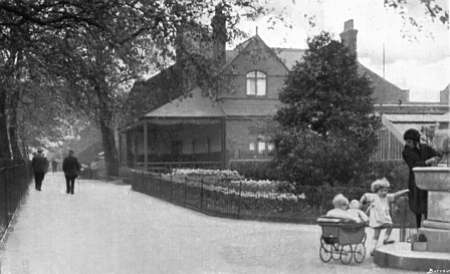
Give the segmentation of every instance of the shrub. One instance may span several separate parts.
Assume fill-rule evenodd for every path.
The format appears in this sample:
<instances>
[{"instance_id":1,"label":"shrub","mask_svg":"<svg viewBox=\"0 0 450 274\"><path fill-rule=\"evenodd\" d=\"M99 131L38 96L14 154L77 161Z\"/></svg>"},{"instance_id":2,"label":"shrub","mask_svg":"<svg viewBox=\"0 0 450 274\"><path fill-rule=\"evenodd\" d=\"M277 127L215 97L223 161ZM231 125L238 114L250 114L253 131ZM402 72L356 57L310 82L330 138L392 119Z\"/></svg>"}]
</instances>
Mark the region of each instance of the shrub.
<instances>
[{"instance_id":1,"label":"shrub","mask_svg":"<svg viewBox=\"0 0 450 274\"><path fill-rule=\"evenodd\" d=\"M272 161L266 160L268 161L231 161L230 165L230 169L238 171L241 175L248 179L261 180L279 180L280 177L277 170L276 170L274 165Z\"/></svg>"}]
</instances>

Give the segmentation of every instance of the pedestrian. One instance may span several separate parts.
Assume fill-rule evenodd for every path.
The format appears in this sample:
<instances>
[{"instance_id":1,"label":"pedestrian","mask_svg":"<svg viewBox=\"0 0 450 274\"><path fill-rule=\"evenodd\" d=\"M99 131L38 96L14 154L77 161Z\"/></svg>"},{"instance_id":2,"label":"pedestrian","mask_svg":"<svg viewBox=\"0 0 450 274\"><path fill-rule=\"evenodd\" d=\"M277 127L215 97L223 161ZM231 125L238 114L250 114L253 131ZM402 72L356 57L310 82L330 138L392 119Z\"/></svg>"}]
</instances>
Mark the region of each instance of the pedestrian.
<instances>
[{"instance_id":1,"label":"pedestrian","mask_svg":"<svg viewBox=\"0 0 450 274\"><path fill-rule=\"evenodd\" d=\"M46 173L48 169L49 163L46 157L44 156L43 151L40 147L37 151L37 153L33 156L32 163L31 163L34 175L35 183L35 189L39 191L41 191L42 184L45 174Z\"/></svg>"},{"instance_id":2,"label":"pedestrian","mask_svg":"<svg viewBox=\"0 0 450 274\"><path fill-rule=\"evenodd\" d=\"M406 189L393 193L388 193L390 187L390 183L386 178L382 178L375 181L371 185L371 191L374 193L365 193L361 198L361 204L369 203L369 226L374 229L373 244L373 248L370 254L373 256L374 251L378 243L378 240L382 230L386 228L385 234L385 238L382 244L390 244L395 241L389 239L392 231L392 219L390 215L390 204L398 197L405 194L410 190Z\"/></svg>"},{"instance_id":3,"label":"pedestrian","mask_svg":"<svg viewBox=\"0 0 450 274\"><path fill-rule=\"evenodd\" d=\"M53 158L51 162L52 166L52 171L53 173L57 172L57 168L58 164L57 160Z\"/></svg>"},{"instance_id":4,"label":"pedestrian","mask_svg":"<svg viewBox=\"0 0 450 274\"><path fill-rule=\"evenodd\" d=\"M69 194L74 194L74 190L75 178L79 176L78 175L81 169L81 166L76 157L74 157L74 152L73 150L69 150L68 156L63 160L63 164L62 166L66 181L66 193Z\"/></svg>"},{"instance_id":5,"label":"pedestrian","mask_svg":"<svg viewBox=\"0 0 450 274\"><path fill-rule=\"evenodd\" d=\"M408 196L409 200L409 206L416 216L416 225L418 229L421 225L422 217L427 218L427 191L418 188L416 184L413 169L415 167L421 167L434 165L439 162L439 155L434 149L427 145L420 143L420 133L415 129L408 129L404 134L405 145L402 154L404 160L409 168L409 178L408 182L409 194Z\"/></svg>"}]
</instances>

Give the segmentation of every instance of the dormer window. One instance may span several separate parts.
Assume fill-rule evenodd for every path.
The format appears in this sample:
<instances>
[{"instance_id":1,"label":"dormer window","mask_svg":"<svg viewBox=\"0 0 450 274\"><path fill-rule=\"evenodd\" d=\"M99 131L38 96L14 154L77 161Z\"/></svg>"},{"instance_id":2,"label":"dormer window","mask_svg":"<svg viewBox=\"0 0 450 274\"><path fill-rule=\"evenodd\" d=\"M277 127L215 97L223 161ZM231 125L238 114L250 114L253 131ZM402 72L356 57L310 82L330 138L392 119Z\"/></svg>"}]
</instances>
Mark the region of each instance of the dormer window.
<instances>
[{"instance_id":1,"label":"dormer window","mask_svg":"<svg viewBox=\"0 0 450 274\"><path fill-rule=\"evenodd\" d=\"M246 77L247 83L247 87L246 94L249 96L266 96L266 74L260 71L252 71L248 73L247 73Z\"/></svg>"}]
</instances>

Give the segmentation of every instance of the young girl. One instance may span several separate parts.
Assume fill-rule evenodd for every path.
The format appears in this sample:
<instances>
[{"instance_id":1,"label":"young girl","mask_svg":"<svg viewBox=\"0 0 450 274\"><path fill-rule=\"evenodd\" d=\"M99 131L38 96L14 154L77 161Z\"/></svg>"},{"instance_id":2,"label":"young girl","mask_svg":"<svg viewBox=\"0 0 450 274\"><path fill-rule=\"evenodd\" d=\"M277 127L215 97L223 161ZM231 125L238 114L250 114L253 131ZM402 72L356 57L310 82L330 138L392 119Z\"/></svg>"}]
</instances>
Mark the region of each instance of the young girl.
<instances>
[{"instance_id":1,"label":"young girl","mask_svg":"<svg viewBox=\"0 0 450 274\"><path fill-rule=\"evenodd\" d=\"M374 193L367 193L363 195L361 199L361 203L369 203L369 226L374 229L373 246L371 253L372 256L377 245L380 234L382 229L386 229L385 238L382 244L389 244L395 242L389 239L390 235L392 231L392 220L390 214L390 207L389 203L394 201L397 197L406 193L410 190L406 189L393 193L388 193L389 188L390 184L386 178L382 178L375 181L371 184L371 191Z\"/></svg>"}]
</instances>

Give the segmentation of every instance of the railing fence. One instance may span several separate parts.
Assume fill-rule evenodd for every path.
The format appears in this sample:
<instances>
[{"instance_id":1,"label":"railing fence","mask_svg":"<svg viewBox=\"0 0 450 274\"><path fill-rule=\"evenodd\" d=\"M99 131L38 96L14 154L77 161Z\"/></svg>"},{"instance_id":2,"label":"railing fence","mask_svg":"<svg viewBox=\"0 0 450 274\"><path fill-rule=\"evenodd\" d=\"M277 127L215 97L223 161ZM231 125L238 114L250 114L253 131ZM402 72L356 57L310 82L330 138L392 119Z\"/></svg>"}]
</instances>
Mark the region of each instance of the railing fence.
<instances>
[{"instance_id":1,"label":"railing fence","mask_svg":"<svg viewBox=\"0 0 450 274\"><path fill-rule=\"evenodd\" d=\"M3 237L6 232L7 228L26 193L31 177L31 173L29 163L25 161L18 161L4 160L0 162L0 239L3 239Z\"/></svg>"},{"instance_id":2,"label":"railing fence","mask_svg":"<svg viewBox=\"0 0 450 274\"><path fill-rule=\"evenodd\" d=\"M133 170L129 175L126 181L131 184L134 190L195 210L211 215L241 219L253 219L274 221L314 223L317 217L322 213L323 208L314 207L309 205L305 200L299 199L294 200L282 199L276 199L262 196L257 193L252 194L242 190L242 181L238 188L234 187L223 187L218 190L209 183L205 183L205 178L189 178L185 177L182 181L175 180L172 176L163 178L160 173L154 173L141 170ZM407 229L414 226L414 217L407 207L408 202L407 197L402 197L394 206L392 214L395 228L400 228L401 231L400 236L403 241L407 236ZM227 185L222 182L218 185Z\"/></svg>"}]
</instances>

